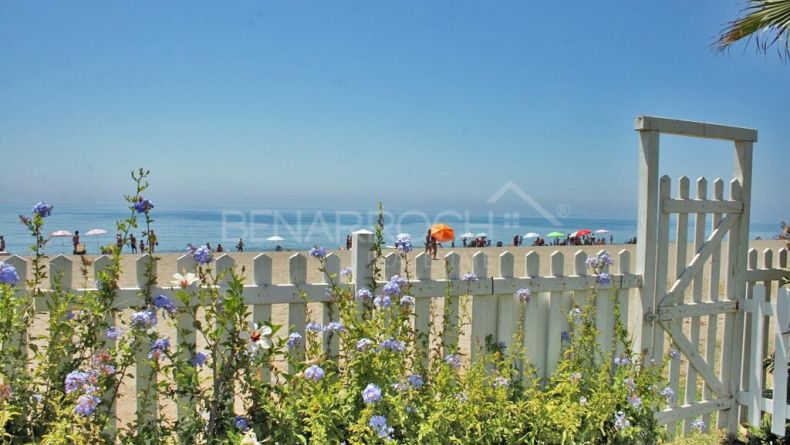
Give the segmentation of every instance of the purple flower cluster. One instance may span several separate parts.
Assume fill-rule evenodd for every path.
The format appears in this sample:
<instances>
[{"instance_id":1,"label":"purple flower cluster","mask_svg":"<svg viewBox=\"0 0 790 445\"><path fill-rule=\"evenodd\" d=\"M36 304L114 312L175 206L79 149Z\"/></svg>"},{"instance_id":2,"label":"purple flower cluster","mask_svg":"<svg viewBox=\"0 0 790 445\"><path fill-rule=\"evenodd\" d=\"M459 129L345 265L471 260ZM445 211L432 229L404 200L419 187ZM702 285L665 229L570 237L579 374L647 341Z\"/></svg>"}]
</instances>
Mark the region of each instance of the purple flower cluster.
<instances>
[{"instance_id":1,"label":"purple flower cluster","mask_svg":"<svg viewBox=\"0 0 790 445\"><path fill-rule=\"evenodd\" d=\"M149 355L149 359L158 360L161 354L169 350L170 346L169 339L157 339L151 342Z\"/></svg>"},{"instance_id":2,"label":"purple flower cluster","mask_svg":"<svg viewBox=\"0 0 790 445\"><path fill-rule=\"evenodd\" d=\"M148 212L154 208L154 206L150 200L140 197L134 204L134 210L138 213L144 213Z\"/></svg>"},{"instance_id":3,"label":"purple flower cluster","mask_svg":"<svg viewBox=\"0 0 790 445\"><path fill-rule=\"evenodd\" d=\"M341 276L347 278L351 276L352 274L352 269L348 267L341 269L340 274Z\"/></svg>"},{"instance_id":4,"label":"purple flower cluster","mask_svg":"<svg viewBox=\"0 0 790 445\"><path fill-rule=\"evenodd\" d=\"M363 338L359 340L358 340L356 344L356 349L359 351L364 351L374 344L374 343L371 339L367 338Z\"/></svg>"},{"instance_id":5,"label":"purple flower cluster","mask_svg":"<svg viewBox=\"0 0 790 445\"><path fill-rule=\"evenodd\" d=\"M205 364L207 357L203 352L196 352L192 359L191 360L191 364L194 366L202 366Z\"/></svg>"},{"instance_id":6,"label":"purple flower cluster","mask_svg":"<svg viewBox=\"0 0 790 445\"><path fill-rule=\"evenodd\" d=\"M670 387L666 387L661 391L661 395L670 403L674 400L675 394L674 390Z\"/></svg>"},{"instance_id":7,"label":"purple flower cluster","mask_svg":"<svg viewBox=\"0 0 790 445\"><path fill-rule=\"evenodd\" d=\"M611 278L610 274L605 272L600 272L597 276L596 280L598 284L603 285L609 285L611 282Z\"/></svg>"},{"instance_id":8,"label":"purple flower cluster","mask_svg":"<svg viewBox=\"0 0 790 445\"><path fill-rule=\"evenodd\" d=\"M380 401L382 396L381 389L376 385L370 382L362 392L362 397L364 402L368 404L376 403Z\"/></svg>"},{"instance_id":9,"label":"purple flower cluster","mask_svg":"<svg viewBox=\"0 0 790 445\"><path fill-rule=\"evenodd\" d=\"M638 396L634 394L629 397L629 404L630 404L635 408L639 408L642 404L641 398Z\"/></svg>"},{"instance_id":10,"label":"purple flower cluster","mask_svg":"<svg viewBox=\"0 0 790 445\"><path fill-rule=\"evenodd\" d=\"M390 278L389 282L384 285L383 290L386 295L395 296L400 295L402 291L407 285L407 281L403 278L398 275L395 275Z\"/></svg>"},{"instance_id":11,"label":"purple flower cluster","mask_svg":"<svg viewBox=\"0 0 790 445\"><path fill-rule=\"evenodd\" d=\"M379 343L382 349L394 352L401 352L405 350L405 344L403 341L397 340L393 338L390 338Z\"/></svg>"},{"instance_id":12,"label":"purple flower cluster","mask_svg":"<svg viewBox=\"0 0 790 445\"><path fill-rule=\"evenodd\" d=\"M493 386L496 388L507 388L509 385L509 380L503 376L499 376L494 379Z\"/></svg>"},{"instance_id":13,"label":"purple flower cluster","mask_svg":"<svg viewBox=\"0 0 790 445\"><path fill-rule=\"evenodd\" d=\"M616 430L620 431L631 426L630 422L622 411L615 413L615 419L614 426Z\"/></svg>"},{"instance_id":14,"label":"purple flower cluster","mask_svg":"<svg viewBox=\"0 0 790 445\"><path fill-rule=\"evenodd\" d=\"M322 332L323 329L321 324L317 322L313 321L309 321L311 322L308 322L305 328L308 332L312 332L317 333Z\"/></svg>"},{"instance_id":15,"label":"purple flower cluster","mask_svg":"<svg viewBox=\"0 0 790 445\"><path fill-rule=\"evenodd\" d=\"M695 430L701 433L705 432L707 427L705 423L705 422L700 419L698 419L693 422L691 426L692 430Z\"/></svg>"},{"instance_id":16,"label":"purple flower cluster","mask_svg":"<svg viewBox=\"0 0 790 445\"><path fill-rule=\"evenodd\" d=\"M236 429L243 432L249 429L249 425L247 419L242 416L236 416L235 421L235 425Z\"/></svg>"},{"instance_id":17,"label":"purple flower cluster","mask_svg":"<svg viewBox=\"0 0 790 445\"><path fill-rule=\"evenodd\" d=\"M75 408L75 412L84 417L94 414L96 408L101 400L98 396L99 388L95 385L98 380L97 372L92 370L87 372L76 370L69 373L65 379L65 393L70 394L76 392L80 392Z\"/></svg>"},{"instance_id":18,"label":"purple flower cluster","mask_svg":"<svg viewBox=\"0 0 790 445\"><path fill-rule=\"evenodd\" d=\"M10 264L4 262L0 262L0 284L7 284L13 286L17 284L19 280L18 275L14 266Z\"/></svg>"},{"instance_id":19,"label":"purple flower cluster","mask_svg":"<svg viewBox=\"0 0 790 445\"><path fill-rule=\"evenodd\" d=\"M634 379L630 377L629 377L624 380L624 382L625 384L631 392L635 391L636 385Z\"/></svg>"},{"instance_id":20,"label":"purple flower cluster","mask_svg":"<svg viewBox=\"0 0 790 445\"><path fill-rule=\"evenodd\" d=\"M323 247L316 246L309 250L309 255L320 260L320 259L324 259L326 256L326 251Z\"/></svg>"},{"instance_id":21,"label":"purple flower cluster","mask_svg":"<svg viewBox=\"0 0 790 445\"><path fill-rule=\"evenodd\" d=\"M123 332L122 331L122 330L114 326L111 326L107 328L106 333L106 337L109 339L115 340L121 336Z\"/></svg>"},{"instance_id":22,"label":"purple flower cluster","mask_svg":"<svg viewBox=\"0 0 790 445\"><path fill-rule=\"evenodd\" d=\"M101 401L101 399L96 395L92 393L85 393L87 394L80 395L77 401L77 405L75 407L75 412L84 417L92 416L95 412L96 408Z\"/></svg>"},{"instance_id":23,"label":"purple flower cluster","mask_svg":"<svg viewBox=\"0 0 790 445\"><path fill-rule=\"evenodd\" d=\"M478 281L478 277L473 273L466 273L461 277L462 281L469 283L476 281Z\"/></svg>"},{"instance_id":24,"label":"purple flower cluster","mask_svg":"<svg viewBox=\"0 0 790 445\"><path fill-rule=\"evenodd\" d=\"M409 308L414 306L415 305L415 301L414 297L406 295L401 298L399 303L401 308Z\"/></svg>"},{"instance_id":25,"label":"purple flower cluster","mask_svg":"<svg viewBox=\"0 0 790 445\"><path fill-rule=\"evenodd\" d=\"M318 381L324 378L325 374L324 369L316 365L312 365L305 369L304 374L305 378L315 381Z\"/></svg>"},{"instance_id":26,"label":"purple flower cluster","mask_svg":"<svg viewBox=\"0 0 790 445\"><path fill-rule=\"evenodd\" d=\"M301 334L297 332L292 332L289 336L287 341L287 345L291 348L294 348L303 344L303 338Z\"/></svg>"},{"instance_id":27,"label":"purple flower cluster","mask_svg":"<svg viewBox=\"0 0 790 445\"><path fill-rule=\"evenodd\" d=\"M387 295L379 295L374 298L374 305L379 308L390 308L391 306L391 298Z\"/></svg>"},{"instance_id":28,"label":"purple flower cluster","mask_svg":"<svg viewBox=\"0 0 790 445\"><path fill-rule=\"evenodd\" d=\"M392 439L391 435L394 431L393 427L388 426L386 417L381 415L373 415L369 421L369 425L374 431L380 439Z\"/></svg>"},{"instance_id":29,"label":"purple flower cluster","mask_svg":"<svg viewBox=\"0 0 790 445\"><path fill-rule=\"evenodd\" d=\"M461 365L461 359L459 355L455 354L450 354L445 357L445 361L451 368L455 369L459 369Z\"/></svg>"},{"instance_id":30,"label":"purple flower cluster","mask_svg":"<svg viewBox=\"0 0 790 445\"><path fill-rule=\"evenodd\" d=\"M425 383L423 378L419 375L416 374L412 374L407 377L407 381L412 387L416 389L420 389L423 387Z\"/></svg>"},{"instance_id":31,"label":"purple flower cluster","mask_svg":"<svg viewBox=\"0 0 790 445\"><path fill-rule=\"evenodd\" d=\"M52 205L48 205L42 202L38 202L32 209L32 213L41 217L41 218L45 218L51 215L53 207Z\"/></svg>"},{"instance_id":32,"label":"purple flower cluster","mask_svg":"<svg viewBox=\"0 0 790 445\"><path fill-rule=\"evenodd\" d=\"M631 362L629 358L625 357L615 357L613 361L615 366L627 366L631 364Z\"/></svg>"},{"instance_id":33,"label":"purple flower cluster","mask_svg":"<svg viewBox=\"0 0 790 445\"><path fill-rule=\"evenodd\" d=\"M405 235L398 238L395 243L398 250L402 253L407 253L412 251L413 247L412 240L410 236Z\"/></svg>"},{"instance_id":34,"label":"purple flower cluster","mask_svg":"<svg viewBox=\"0 0 790 445\"><path fill-rule=\"evenodd\" d=\"M203 265L207 265L213 261L213 256L211 250L206 246L201 246L196 248L192 253L194 259L198 264Z\"/></svg>"},{"instance_id":35,"label":"purple flower cluster","mask_svg":"<svg viewBox=\"0 0 790 445\"><path fill-rule=\"evenodd\" d=\"M337 332L340 333L345 332L345 328L343 324L340 322L334 321L326 324L323 329L324 332L331 331Z\"/></svg>"},{"instance_id":36,"label":"purple flower cluster","mask_svg":"<svg viewBox=\"0 0 790 445\"><path fill-rule=\"evenodd\" d=\"M518 298L521 302L528 303L530 298L530 290L526 288L521 288L516 290L514 294L514 296Z\"/></svg>"},{"instance_id":37,"label":"purple flower cluster","mask_svg":"<svg viewBox=\"0 0 790 445\"><path fill-rule=\"evenodd\" d=\"M356 294L356 298L363 301L367 301L373 298L373 296L370 290L366 288L362 288L358 290Z\"/></svg>"},{"instance_id":38,"label":"purple flower cluster","mask_svg":"<svg viewBox=\"0 0 790 445\"><path fill-rule=\"evenodd\" d=\"M156 313L151 310L145 310L136 312L131 315L131 325L133 328L144 329L148 329L153 327L157 325L157 320Z\"/></svg>"},{"instance_id":39,"label":"purple flower cluster","mask_svg":"<svg viewBox=\"0 0 790 445\"><path fill-rule=\"evenodd\" d=\"M154 306L165 311L169 314L172 315L176 310L175 306L170 298L166 295L160 294L155 297L153 301Z\"/></svg>"},{"instance_id":40,"label":"purple flower cluster","mask_svg":"<svg viewBox=\"0 0 790 445\"><path fill-rule=\"evenodd\" d=\"M680 353L676 350L673 349L669 351L669 356L671 360L679 360L680 358Z\"/></svg>"}]
</instances>

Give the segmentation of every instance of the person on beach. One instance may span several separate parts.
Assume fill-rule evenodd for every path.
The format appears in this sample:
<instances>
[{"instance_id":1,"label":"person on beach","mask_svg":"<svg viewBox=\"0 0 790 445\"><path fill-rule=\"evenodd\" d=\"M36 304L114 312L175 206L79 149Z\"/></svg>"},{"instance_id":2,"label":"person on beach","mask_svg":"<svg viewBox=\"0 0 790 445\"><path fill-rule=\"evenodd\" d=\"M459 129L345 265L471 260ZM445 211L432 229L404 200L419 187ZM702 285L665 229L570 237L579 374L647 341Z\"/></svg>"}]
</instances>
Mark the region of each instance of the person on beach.
<instances>
[{"instance_id":1,"label":"person on beach","mask_svg":"<svg viewBox=\"0 0 790 445\"><path fill-rule=\"evenodd\" d=\"M431 242L432 238L431 236L430 229L428 229L425 239L425 253L426 253L430 255L431 253Z\"/></svg>"},{"instance_id":2,"label":"person on beach","mask_svg":"<svg viewBox=\"0 0 790 445\"><path fill-rule=\"evenodd\" d=\"M139 242L139 248L140 254L144 254L145 252L145 244L143 239L141 238Z\"/></svg>"},{"instance_id":3,"label":"person on beach","mask_svg":"<svg viewBox=\"0 0 790 445\"><path fill-rule=\"evenodd\" d=\"M244 243L243 242L242 238L240 238L236 246L236 251L239 252L243 252Z\"/></svg>"},{"instance_id":4,"label":"person on beach","mask_svg":"<svg viewBox=\"0 0 790 445\"><path fill-rule=\"evenodd\" d=\"M131 253L137 253L137 241L136 237L132 234L130 234L130 241Z\"/></svg>"},{"instance_id":5,"label":"person on beach","mask_svg":"<svg viewBox=\"0 0 790 445\"><path fill-rule=\"evenodd\" d=\"M3 235L0 235L0 252L5 252L6 248L6 243L4 238Z\"/></svg>"},{"instance_id":6,"label":"person on beach","mask_svg":"<svg viewBox=\"0 0 790 445\"><path fill-rule=\"evenodd\" d=\"M346 238L346 248L347 250L351 250L352 244L352 237L349 233Z\"/></svg>"},{"instance_id":7,"label":"person on beach","mask_svg":"<svg viewBox=\"0 0 790 445\"><path fill-rule=\"evenodd\" d=\"M213 252L214 251L210 245L211 244L207 242L206 245L207 249L211 252Z\"/></svg>"},{"instance_id":8,"label":"person on beach","mask_svg":"<svg viewBox=\"0 0 790 445\"><path fill-rule=\"evenodd\" d=\"M73 254L77 254L78 252L78 246L80 243L79 231L75 229L75 232L72 238L73 250Z\"/></svg>"},{"instance_id":9,"label":"person on beach","mask_svg":"<svg viewBox=\"0 0 790 445\"><path fill-rule=\"evenodd\" d=\"M216 251L217 253L221 253L224 252L224 248L222 247L221 243L218 243Z\"/></svg>"},{"instance_id":10,"label":"person on beach","mask_svg":"<svg viewBox=\"0 0 790 445\"><path fill-rule=\"evenodd\" d=\"M435 261L437 258L437 251L438 247L436 238L432 236L430 236L430 230L429 232L430 242L430 246L433 258Z\"/></svg>"}]
</instances>

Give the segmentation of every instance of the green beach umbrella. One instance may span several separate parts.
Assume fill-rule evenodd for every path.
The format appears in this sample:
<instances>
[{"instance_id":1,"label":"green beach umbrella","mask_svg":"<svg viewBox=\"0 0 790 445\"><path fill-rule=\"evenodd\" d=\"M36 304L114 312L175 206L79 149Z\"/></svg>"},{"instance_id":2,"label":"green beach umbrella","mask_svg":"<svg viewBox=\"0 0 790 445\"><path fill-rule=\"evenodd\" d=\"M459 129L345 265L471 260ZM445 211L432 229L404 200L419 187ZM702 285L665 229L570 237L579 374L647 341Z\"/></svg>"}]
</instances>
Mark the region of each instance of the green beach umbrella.
<instances>
[{"instance_id":1,"label":"green beach umbrella","mask_svg":"<svg viewBox=\"0 0 790 445\"><path fill-rule=\"evenodd\" d=\"M563 233L562 233L555 231L556 232L552 232L546 235L548 237L554 237L556 238L565 237L567 236Z\"/></svg>"}]
</instances>

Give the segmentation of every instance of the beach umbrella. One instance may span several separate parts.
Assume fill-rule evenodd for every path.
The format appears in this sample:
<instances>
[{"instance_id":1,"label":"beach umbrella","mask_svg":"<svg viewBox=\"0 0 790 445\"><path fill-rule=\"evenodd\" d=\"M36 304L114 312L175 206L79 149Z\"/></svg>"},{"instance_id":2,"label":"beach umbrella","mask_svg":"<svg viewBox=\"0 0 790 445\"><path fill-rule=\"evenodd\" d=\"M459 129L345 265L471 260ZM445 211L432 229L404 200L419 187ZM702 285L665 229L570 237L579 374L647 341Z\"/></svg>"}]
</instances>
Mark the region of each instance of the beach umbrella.
<instances>
[{"instance_id":1,"label":"beach umbrella","mask_svg":"<svg viewBox=\"0 0 790 445\"><path fill-rule=\"evenodd\" d=\"M565 237L566 235L562 233L555 231L546 235L547 237L551 237L558 238Z\"/></svg>"},{"instance_id":2,"label":"beach umbrella","mask_svg":"<svg viewBox=\"0 0 790 445\"><path fill-rule=\"evenodd\" d=\"M448 225L439 223L431 226L430 231L431 236L439 242L445 242L453 240L455 238L454 234L454 230Z\"/></svg>"},{"instance_id":3,"label":"beach umbrella","mask_svg":"<svg viewBox=\"0 0 790 445\"><path fill-rule=\"evenodd\" d=\"M604 229L599 229L594 232L597 234L606 234L611 233L608 230Z\"/></svg>"},{"instance_id":4,"label":"beach umbrella","mask_svg":"<svg viewBox=\"0 0 790 445\"><path fill-rule=\"evenodd\" d=\"M488 234L484 232L479 232L481 233L476 234L476 237L484 238L488 237Z\"/></svg>"},{"instance_id":5,"label":"beach umbrella","mask_svg":"<svg viewBox=\"0 0 790 445\"><path fill-rule=\"evenodd\" d=\"M284 238L276 235L267 238L267 241L278 242L284 241Z\"/></svg>"},{"instance_id":6,"label":"beach umbrella","mask_svg":"<svg viewBox=\"0 0 790 445\"><path fill-rule=\"evenodd\" d=\"M470 232L467 232L463 234L458 238L464 239L475 238L476 236L475 234Z\"/></svg>"},{"instance_id":7,"label":"beach umbrella","mask_svg":"<svg viewBox=\"0 0 790 445\"><path fill-rule=\"evenodd\" d=\"M107 231L103 229L97 228L96 228L89 230L86 234L86 236L96 236L97 252L99 251L99 242L98 237L107 233Z\"/></svg>"},{"instance_id":8,"label":"beach umbrella","mask_svg":"<svg viewBox=\"0 0 790 445\"><path fill-rule=\"evenodd\" d=\"M590 229L582 229L578 231L576 231L574 236L578 237L591 234L592 233Z\"/></svg>"},{"instance_id":9,"label":"beach umbrella","mask_svg":"<svg viewBox=\"0 0 790 445\"><path fill-rule=\"evenodd\" d=\"M68 237L72 236L72 233L66 230L58 230L53 232L52 233L51 231L50 236L54 238L61 238L62 248L62 253L64 250L64 242L62 238Z\"/></svg>"},{"instance_id":10,"label":"beach umbrella","mask_svg":"<svg viewBox=\"0 0 790 445\"><path fill-rule=\"evenodd\" d=\"M541 236L537 233L533 232L529 232L522 236L525 238L537 238Z\"/></svg>"}]
</instances>

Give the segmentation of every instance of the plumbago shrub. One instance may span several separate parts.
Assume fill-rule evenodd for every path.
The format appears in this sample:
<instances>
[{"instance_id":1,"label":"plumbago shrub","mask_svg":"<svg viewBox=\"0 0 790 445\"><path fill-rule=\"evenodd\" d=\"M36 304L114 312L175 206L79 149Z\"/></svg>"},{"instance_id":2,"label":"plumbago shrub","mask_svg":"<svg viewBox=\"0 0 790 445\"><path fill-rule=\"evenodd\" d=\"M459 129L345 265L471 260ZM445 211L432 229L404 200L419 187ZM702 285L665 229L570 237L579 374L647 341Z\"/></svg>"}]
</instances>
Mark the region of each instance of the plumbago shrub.
<instances>
[{"instance_id":1,"label":"plumbago shrub","mask_svg":"<svg viewBox=\"0 0 790 445\"><path fill-rule=\"evenodd\" d=\"M140 170L132 174L137 190L126 198L131 214L117 225L122 242L104 248L111 252L109 265L89 283L88 262L82 264L85 292L72 294L59 287L61 277L46 277L44 222L55 209L42 202L20 220L32 234L31 276L23 291L14 267L0 262L0 443L113 443L294 444L455 443L459 444L656 443L663 435L652 414L675 396L662 382L661 369L643 363L631 352L625 328L617 321L612 345L598 345L593 300L581 301L568 313L569 330L563 334L563 354L555 372L545 382L537 379L523 349L523 315L511 342L481 344L477 360L470 364L455 341L470 322L465 311L456 321L431 311L432 341L412 328L415 316L408 264L412 243L405 237L396 244L406 264L406 274L381 283L383 218L376 225L372 281L354 288L350 269L330 277L327 297L332 304L325 325L311 320L301 332L253 318L243 296L244 268L217 274L212 252L204 246L188 248L196 266L194 274L183 271L164 283L158 283L151 261L146 271L147 283L133 301L131 311L118 311L120 300L121 253L131 229L143 226L150 233L155 205L146 197L148 171ZM117 401L121 387L134 388L130 370L135 369L145 385L140 389L134 417L125 425L112 418L109 407ZM588 262L603 289L609 284L605 269L612 261L606 254ZM198 349L194 337L167 338L161 334L163 325L193 328L202 345ZM47 332L28 336L36 312L50 313ZM327 251L317 246L308 252L317 268L325 271ZM163 402L179 405L179 419L163 414ZM528 309L529 289L516 291L520 304ZM464 273L462 280L469 286L478 278ZM54 283L49 290L42 289L45 279ZM462 309L473 296L461 296ZM166 296L154 290L170 287ZM616 300L614 320L620 320ZM450 302L448 286L444 307Z\"/></svg>"}]
</instances>

